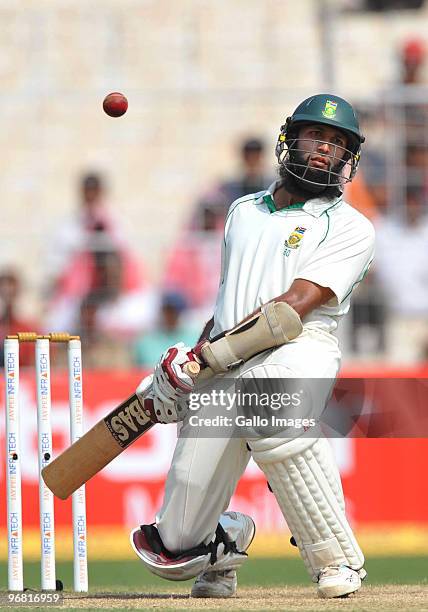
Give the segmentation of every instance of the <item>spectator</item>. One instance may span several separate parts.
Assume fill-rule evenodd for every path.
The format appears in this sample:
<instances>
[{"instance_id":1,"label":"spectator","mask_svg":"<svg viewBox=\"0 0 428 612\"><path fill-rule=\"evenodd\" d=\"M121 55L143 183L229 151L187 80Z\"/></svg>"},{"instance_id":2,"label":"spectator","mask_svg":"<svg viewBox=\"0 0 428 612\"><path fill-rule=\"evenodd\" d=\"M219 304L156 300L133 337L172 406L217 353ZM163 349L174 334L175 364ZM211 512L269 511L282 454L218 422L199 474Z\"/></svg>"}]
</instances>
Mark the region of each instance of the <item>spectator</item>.
<instances>
[{"instance_id":1,"label":"spectator","mask_svg":"<svg viewBox=\"0 0 428 612\"><path fill-rule=\"evenodd\" d=\"M15 334L22 331L40 331L38 324L26 318L20 316L19 311L19 300L22 288L21 280L18 273L12 269L5 269L0 274L0 363L2 368L4 363L3 342L6 336ZM26 343L20 344L20 365L27 366L34 364L34 344Z\"/></svg>"},{"instance_id":2,"label":"spectator","mask_svg":"<svg viewBox=\"0 0 428 612\"><path fill-rule=\"evenodd\" d=\"M111 327L112 332L136 333L149 323L152 313L148 309L151 302L151 291L141 272L141 267L126 246L106 202L106 188L102 177L97 174L88 174L82 178L80 193L80 206L75 218L61 224L57 232L50 259L53 281L50 301L45 322L49 330L65 329L71 331L76 330L80 325L82 336L87 332L82 327L82 303L97 304L95 321L97 328L103 318L105 328L112 322L107 313L107 305L116 316L115 325ZM135 311L127 306L131 303L136 307ZM89 335L93 337L93 330L88 330Z\"/></svg>"},{"instance_id":3,"label":"spectator","mask_svg":"<svg viewBox=\"0 0 428 612\"><path fill-rule=\"evenodd\" d=\"M366 144L364 154L361 159L359 170L354 180L345 186L345 200L373 222L381 211L385 211L387 203L387 193L386 184L387 180L386 169L386 159L383 144L385 129L385 115L379 107L366 106L358 110L362 121L363 133L370 135Z\"/></svg>"},{"instance_id":4,"label":"spectator","mask_svg":"<svg viewBox=\"0 0 428 612\"><path fill-rule=\"evenodd\" d=\"M220 186L217 186L204 193L197 202L195 213L190 225L189 230L195 232L217 232L221 233L224 227L224 221L227 213L225 201L225 196Z\"/></svg>"},{"instance_id":5,"label":"spectator","mask_svg":"<svg viewBox=\"0 0 428 612\"><path fill-rule=\"evenodd\" d=\"M265 146L262 140L253 137L246 140L242 143L240 151L241 163L242 168L240 173L236 178L221 184L221 188L228 203L227 206L236 199L245 195L258 192L266 188L272 178L272 174L266 173L265 154Z\"/></svg>"},{"instance_id":6,"label":"spectator","mask_svg":"<svg viewBox=\"0 0 428 612\"><path fill-rule=\"evenodd\" d=\"M387 206L386 167L386 163L385 156L377 150L368 148L363 158L360 169L354 180L346 185L345 192L346 201L348 202L373 222L377 219L379 213L385 212Z\"/></svg>"},{"instance_id":7,"label":"spectator","mask_svg":"<svg viewBox=\"0 0 428 612\"><path fill-rule=\"evenodd\" d=\"M362 170L346 188L346 201L373 222L377 216L377 211L376 200L371 189L369 189L369 186L363 171Z\"/></svg>"},{"instance_id":8,"label":"spectator","mask_svg":"<svg viewBox=\"0 0 428 612\"><path fill-rule=\"evenodd\" d=\"M426 198L428 195L428 142L422 142L418 144L408 144L406 152L407 184L410 188L421 190Z\"/></svg>"},{"instance_id":9,"label":"spectator","mask_svg":"<svg viewBox=\"0 0 428 612\"><path fill-rule=\"evenodd\" d=\"M406 205L403 217L390 215L378 220L377 227L377 251L375 272L385 294L388 313L388 332L389 352L394 362L411 363L428 358L428 219L427 202L419 188L408 187Z\"/></svg>"},{"instance_id":10,"label":"spectator","mask_svg":"<svg viewBox=\"0 0 428 612\"><path fill-rule=\"evenodd\" d=\"M230 204L239 197L260 191L268 186L273 180L273 175L266 172L264 155L265 151L264 143L258 138L252 137L244 141L240 147L241 171L235 178L219 183L216 187L205 194L198 203L190 227L183 232L167 258L166 269L162 285L165 291L183 292L194 321L204 325L206 319L210 317L216 298L219 280L221 259L221 242L217 234L223 230L224 222Z\"/></svg>"},{"instance_id":11,"label":"spectator","mask_svg":"<svg viewBox=\"0 0 428 612\"><path fill-rule=\"evenodd\" d=\"M123 291L124 279L124 262L120 252L111 245L106 244L105 249L94 252L94 264L93 285L83 301L95 307L94 321L95 325L95 332L101 332L108 336L130 340L136 333L148 328L153 324L156 310L156 301L154 291L147 289L138 289L131 291ZM81 319L82 332L86 331Z\"/></svg>"},{"instance_id":12,"label":"spectator","mask_svg":"<svg viewBox=\"0 0 428 612\"><path fill-rule=\"evenodd\" d=\"M273 172L266 172L265 151L265 146L262 140L256 137L250 137L242 142L240 149L240 160L241 168L237 176L229 180L221 181L212 192L205 196L197 206L195 216L192 225L195 229L200 229L203 223L201 223L207 198L211 200L211 208L215 208L219 210L220 218L224 221L230 204L236 199L246 195L260 191L272 183L275 178Z\"/></svg>"},{"instance_id":13,"label":"spectator","mask_svg":"<svg viewBox=\"0 0 428 612\"><path fill-rule=\"evenodd\" d=\"M354 355L358 355L366 358L369 356L381 355L385 353L386 345L385 314L385 302L382 290L378 283L374 272L370 271L365 280L356 290L354 300L351 306L351 325L349 326L350 342L350 347Z\"/></svg>"},{"instance_id":14,"label":"spectator","mask_svg":"<svg viewBox=\"0 0 428 612\"><path fill-rule=\"evenodd\" d=\"M161 355L167 348L179 342L183 342L191 347L196 343L200 329L196 328L192 329L188 326L183 324L183 315L186 309L186 302L183 296L179 293L167 293L163 295L160 308L160 314L158 327L153 331L141 337L135 344L134 358L137 365L147 368L151 368L155 366Z\"/></svg>"},{"instance_id":15,"label":"spectator","mask_svg":"<svg viewBox=\"0 0 428 612\"><path fill-rule=\"evenodd\" d=\"M412 94L413 90L419 85L423 84L425 80L426 60L426 50L424 41L418 38L413 38L405 41L401 51L401 80L405 102L403 106L405 129L404 157L406 168L406 184L413 188L418 188L422 191L427 191L427 178L426 165L428 150L427 136L428 120L428 108L425 93L421 92L420 102Z\"/></svg>"},{"instance_id":16,"label":"spectator","mask_svg":"<svg viewBox=\"0 0 428 612\"><path fill-rule=\"evenodd\" d=\"M404 85L412 85L421 83L423 79L422 70L423 72L426 56L426 52L424 42L418 38L412 38L405 41L401 51L401 80Z\"/></svg>"},{"instance_id":17,"label":"spectator","mask_svg":"<svg viewBox=\"0 0 428 612\"><path fill-rule=\"evenodd\" d=\"M372 221L376 222L380 213L385 212L387 204L386 173L386 164L385 155L376 136L385 129L382 110L366 107L360 111L360 115L363 119L363 132L370 135L369 141L362 157L361 166L354 180L346 185L344 199ZM366 358L384 354L386 345L385 314L384 296L372 268L364 281L355 291L354 299L351 304L349 324L339 332L343 334L344 344L353 356Z\"/></svg>"},{"instance_id":18,"label":"spectator","mask_svg":"<svg viewBox=\"0 0 428 612\"><path fill-rule=\"evenodd\" d=\"M218 228L222 226L223 214L219 207L206 202L205 206L201 210L201 227L200 231L185 230L179 238L167 257L165 272L162 285L164 291L169 292L182 293L191 312L192 319L196 325L203 326L213 309L217 293L220 278L221 258L221 240L218 235Z\"/></svg>"}]
</instances>

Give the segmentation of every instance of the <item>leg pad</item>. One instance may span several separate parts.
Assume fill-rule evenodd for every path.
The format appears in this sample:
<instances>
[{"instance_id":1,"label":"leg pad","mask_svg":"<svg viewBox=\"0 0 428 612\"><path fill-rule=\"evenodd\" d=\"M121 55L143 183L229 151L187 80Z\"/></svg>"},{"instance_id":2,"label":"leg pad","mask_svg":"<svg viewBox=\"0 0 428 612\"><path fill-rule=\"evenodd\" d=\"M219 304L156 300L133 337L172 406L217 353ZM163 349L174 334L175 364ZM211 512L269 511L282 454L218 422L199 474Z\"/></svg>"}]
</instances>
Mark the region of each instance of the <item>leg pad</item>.
<instances>
[{"instance_id":1,"label":"leg pad","mask_svg":"<svg viewBox=\"0 0 428 612\"><path fill-rule=\"evenodd\" d=\"M254 459L265 474L298 546L306 566L313 580L317 581L320 570L329 565L339 565L344 564L356 570L362 568L365 559L355 539L344 512L343 493L327 439L307 439L305 444L304 440L285 441L281 448L276 439L271 455L267 449L265 440L260 455L257 451L257 444L251 443Z\"/></svg>"}]
</instances>

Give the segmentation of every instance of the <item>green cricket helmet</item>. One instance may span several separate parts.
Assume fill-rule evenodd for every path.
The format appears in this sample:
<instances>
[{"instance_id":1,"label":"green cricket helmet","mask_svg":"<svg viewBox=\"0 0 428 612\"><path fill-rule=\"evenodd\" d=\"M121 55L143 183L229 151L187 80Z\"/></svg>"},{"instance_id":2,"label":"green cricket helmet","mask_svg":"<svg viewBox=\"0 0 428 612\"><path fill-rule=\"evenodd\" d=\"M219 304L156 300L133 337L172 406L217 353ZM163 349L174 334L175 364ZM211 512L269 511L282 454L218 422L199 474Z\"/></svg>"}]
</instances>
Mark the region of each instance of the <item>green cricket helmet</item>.
<instances>
[{"instance_id":1,"label":"green cricket helmet","mask_svg":"<svg viewBox=\"0 0 428 612\"><path fill-rule=\"evenodd\" d=\"M353 179L358 168L360 158L361 146L365 139L361 132L356 114L352 106L345 100L332 94L317 94L303 101L296 109L281 128L276 147L276 156L281 166L300 183L302 187L310 191L318 193L327 187L339 187L342 191L344 183L349 182ZM307 157L323 144L323 140L298 140L299 129L307 124L325 125L336 128L347 136L347 146L343 147L336 144L328 143L333 152L329 154L322 154L322 158L328 158L328 167L324 169L309 166Z\"/></svg>"}]
</instances>

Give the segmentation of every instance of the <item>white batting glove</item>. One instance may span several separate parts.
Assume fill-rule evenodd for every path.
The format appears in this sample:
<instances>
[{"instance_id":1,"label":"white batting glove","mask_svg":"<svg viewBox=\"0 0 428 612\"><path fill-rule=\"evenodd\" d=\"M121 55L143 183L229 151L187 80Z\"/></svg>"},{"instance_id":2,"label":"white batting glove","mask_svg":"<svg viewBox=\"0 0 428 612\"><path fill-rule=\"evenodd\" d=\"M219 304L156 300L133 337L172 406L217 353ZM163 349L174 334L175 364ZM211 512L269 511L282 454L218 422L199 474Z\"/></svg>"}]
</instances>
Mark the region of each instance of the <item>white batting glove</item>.
<instances>
[{"instance_id":1,"label":"white batting glove","mask_svg":"<svg viewBox=\"0 0 428 612\"><path fill-rule=\"evenodd\" d=\"M140 383L136 390L136 393L140 401L143 405L147 402L153 401L153 411L157 422L162 423L171 423L183 421L188 411L188 406L186 401L182 399L177 402L172 401L163 401L158 398L154 392L153 387L153 373L144 378Z\"/></svg>"},{"instance_id":2,"label":"white batting glove","mask_svg":"<svg viewBox=\"0 0 428 612\"><path fill-rule=\"evenodd\" d=\"M154 369L153 388L154 393L162 402L172 402L180 400L185 395L191 392L195 384L194 379L183 370L183 366L190 362L198 361L197 357L190 347L187 347L181 342L167 349Z\"/></svg>"}]
</instances>

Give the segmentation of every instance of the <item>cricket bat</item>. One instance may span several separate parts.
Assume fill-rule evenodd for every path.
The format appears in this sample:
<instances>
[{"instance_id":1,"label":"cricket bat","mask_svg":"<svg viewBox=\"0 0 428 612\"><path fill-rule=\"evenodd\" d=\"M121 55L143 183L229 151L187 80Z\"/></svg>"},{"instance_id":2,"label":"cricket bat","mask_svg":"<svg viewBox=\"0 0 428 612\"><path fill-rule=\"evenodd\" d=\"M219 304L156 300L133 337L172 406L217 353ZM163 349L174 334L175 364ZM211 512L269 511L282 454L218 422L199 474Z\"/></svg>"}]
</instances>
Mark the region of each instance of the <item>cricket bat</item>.
<instances>
[{"instance_id":1,"label":"cricket bat","mask_svg":"<svg viewBox=\"0 0 428 612\"><path fill-rule=\"evenodd\" d=\"M134 393L97 423L79 439L42 470L42 477L49 489L58 497L64 500L113 460L117 456L142 435L155 425L157 421L153 407L153 401L149 399L144 400L144 405ZM201 370L199 364L195 362L190 362L184 366L190 376L197 378ZM205 368L203 378L208 378L211 372L205 372L211 368Z\"/></svg>"}]
</instances>

